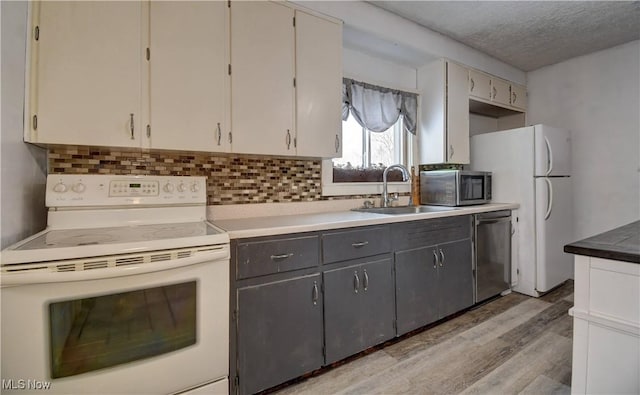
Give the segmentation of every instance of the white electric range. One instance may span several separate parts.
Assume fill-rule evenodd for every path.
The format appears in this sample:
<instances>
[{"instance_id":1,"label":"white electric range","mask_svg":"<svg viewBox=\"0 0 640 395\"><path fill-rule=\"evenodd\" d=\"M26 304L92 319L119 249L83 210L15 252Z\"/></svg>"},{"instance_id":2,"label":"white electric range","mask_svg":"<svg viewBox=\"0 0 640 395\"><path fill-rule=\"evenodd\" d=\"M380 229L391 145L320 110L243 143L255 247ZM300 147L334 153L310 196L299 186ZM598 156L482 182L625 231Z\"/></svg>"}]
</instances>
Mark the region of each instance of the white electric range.
<instances>
[{"instance_id":1,"label":"white electric range","mask_svg":"<svg viewBox=\"0 0 640 395\"><path fill-rule=\"evenodd\" d=\"M49 383L52 393L178 393L196 388L211 393L228 393L229 239L227 234L206 220L206 177L80 175L49 175L47 181L46 204L49 209L47 229L2 251L0 286L2 301L2 374L4 390L22 391L28 383Z\"/></svg>"}]
</instances>

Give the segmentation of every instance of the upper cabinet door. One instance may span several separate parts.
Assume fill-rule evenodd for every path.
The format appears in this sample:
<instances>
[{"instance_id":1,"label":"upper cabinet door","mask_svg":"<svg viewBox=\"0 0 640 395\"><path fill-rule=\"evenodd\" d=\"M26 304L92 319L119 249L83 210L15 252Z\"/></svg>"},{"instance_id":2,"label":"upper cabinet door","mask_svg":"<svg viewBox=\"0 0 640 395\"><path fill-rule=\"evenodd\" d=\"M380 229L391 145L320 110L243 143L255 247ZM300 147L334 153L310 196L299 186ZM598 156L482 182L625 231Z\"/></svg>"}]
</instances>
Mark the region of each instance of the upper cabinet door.
<instances>
[{"instance_id":1,"label":"upper cabinet door","mask_svg":"<svg viewBox=\"0 0 640 395\"><path fill-rule=\"evenodd\" d=\"M491 77L488 75L475 70L469 70L469 95L475 97L487 100L491 100Z\"/></svg>"},{"instance_id":2,"label":"upper cabinet door","mask_svg":"<svg viewBox=\"0 0 640 395\"><path fill-rule=\"evenodd\" d=\"M467 164L470 162L469 144L469 115L468 92L467 83L468 73L466 68L452 62L447 62L447 108L446 112L447 128L447 138L445 151L447 154L446 163Z\"/></svg>"},{"instance_id":3,"label":"upper cabinet door","mask_svg":"<svg viewBox=\"0 0 640 395\"><path fill-rule=\"evenodd\" d=\"M515 84L511 84L511 105L514 107L519 108L526 111L527 104L526 87L519 85Z\"/></svg>"},{"instance_id":4,"label":"upper cabinet door","mask_svg":"<svg viewBox=\"0 0 640 395\"><path fill-rule=\"evenodd\" d=\"M238 2L231 3L231 93L232 148L234 152L279 155L295 155L294 104L294 28L293 24L294 10L280 4L264 1Z\"/></svg>"},{"instance_id":5,"label":"upper cabinet door","mask_svg":"<svg viewBox=\"0 0 640 395\"><path fill-rule=\"evenodd\" d=\"M32 39L32 83L30 117L31 123L27 136L28 142L47 143L110 146L139 146L142 128L141 111L141 73L143 56L141 30L143 2L56 2L44 1L33 5L34 22L33 26L38 32L37 40Z\"/></svg>"},{"instance_id":6,"label":"upper cabinet door","mask_svg":"<svg viewBox=\"0 0 640 395\"><path fill-rule=\"evenodd\" d=\"M325 157L340 157L340 144L342 132L341 110L342 94L342 25L296 10L296 118L297 140L297 155L302 156Z\"/></svg>"},{"instance_id":7,"label":"upper cabinet door","mask_svg":"<svg viewBox=\"0 0 640 395\"><path fill-rule=\"evenodd\" d=\"M495 77L491 78L491 100L497 103L505 105L510 105L510 83Z\"/></svg>"},{"instance_id":8,"label":"upper cabinet door","mask_svg":"<svg viewBox=\"0 0 640 395\"><path fill-rule=\"evenodd\" d=\"M222 152L229 151L228 130L225 107L229 100L229 88L227 66L227 2L168 2L156 1L150 3L150 128L146 143L152 148Z\"/></svg>"}]
</instances>

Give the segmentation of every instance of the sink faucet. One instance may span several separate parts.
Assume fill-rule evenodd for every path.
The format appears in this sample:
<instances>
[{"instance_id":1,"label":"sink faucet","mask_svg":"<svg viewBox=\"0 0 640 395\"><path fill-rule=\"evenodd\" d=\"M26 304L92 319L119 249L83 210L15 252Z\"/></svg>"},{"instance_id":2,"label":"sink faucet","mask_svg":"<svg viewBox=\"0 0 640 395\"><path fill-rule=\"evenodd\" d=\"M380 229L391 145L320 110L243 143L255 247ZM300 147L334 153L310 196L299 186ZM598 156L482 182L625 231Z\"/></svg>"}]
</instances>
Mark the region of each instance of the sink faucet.
<instances>
[{"instance_id":1,"label":"sink faucet","mask_svg":"<svg viewBox=\"0 0 640 395\"><path fill-rule=\"evenodd\" d=\"M381 201L381 207L388 207L391 200L389 198L388 194L387 177L387 173L392 169L396 168L401 170L403 177L403 181L410 181L410 175L408 169L404 165L398 164L394 164L385 168L383 175L383 189Z\"/></svg>"}]
</instances>

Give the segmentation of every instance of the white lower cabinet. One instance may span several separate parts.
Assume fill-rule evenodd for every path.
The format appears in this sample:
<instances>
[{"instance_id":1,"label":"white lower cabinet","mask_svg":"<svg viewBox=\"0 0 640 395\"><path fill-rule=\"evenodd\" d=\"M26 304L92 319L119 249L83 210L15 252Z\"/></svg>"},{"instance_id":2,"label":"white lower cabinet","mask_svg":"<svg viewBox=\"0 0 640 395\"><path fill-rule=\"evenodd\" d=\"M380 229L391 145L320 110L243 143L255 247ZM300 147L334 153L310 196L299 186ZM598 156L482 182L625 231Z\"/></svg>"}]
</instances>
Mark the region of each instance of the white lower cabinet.
<instances>
[{"instance_id":1,"label":"white lower cabinet","mask_svg":"<svg viewBox=\"0 0 640 395\"><path fill-rule=\"evenodd\" d=\"M640 394L640 265L632 263L582 256L575 256L575 282L574 307L569 311L574 318L572 377L571 389L574 394L608 393L613 394Z\"/></svg>"}]
</instances>

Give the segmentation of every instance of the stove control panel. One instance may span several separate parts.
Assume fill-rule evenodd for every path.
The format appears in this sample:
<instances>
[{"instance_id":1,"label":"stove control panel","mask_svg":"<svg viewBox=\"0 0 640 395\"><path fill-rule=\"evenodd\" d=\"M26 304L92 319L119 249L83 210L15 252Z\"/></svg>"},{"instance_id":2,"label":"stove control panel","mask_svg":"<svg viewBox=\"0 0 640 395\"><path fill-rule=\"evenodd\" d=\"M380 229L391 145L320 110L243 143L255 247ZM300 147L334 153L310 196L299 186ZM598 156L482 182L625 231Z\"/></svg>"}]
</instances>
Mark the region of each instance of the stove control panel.
<instances>
[{"instance_id":1,"label":"stove control panel","mask_svg":"<svg viewBox=\"0 0 640 395\"><path fill-rule=\"evenodd\" d=\"M126 176L104 175L68 175L49 175L47 179L46 202L47 207L104 206L166 205L197 204L206 204L207 194L206 189L206 177L174 176Z\"/></svg>"},{"instance_id":2,"label":"stove control panel","mask_svg":"<svg viewBox=\"0 0 640 395\"><path fill-rule=\"evenodd\" d=\"M138 180L133 181L129 180L115 180L110 182L110 187L109 196L158 196L159 192L159 182L155 180L148 181Z\"/></svg>"}]
</instances>

